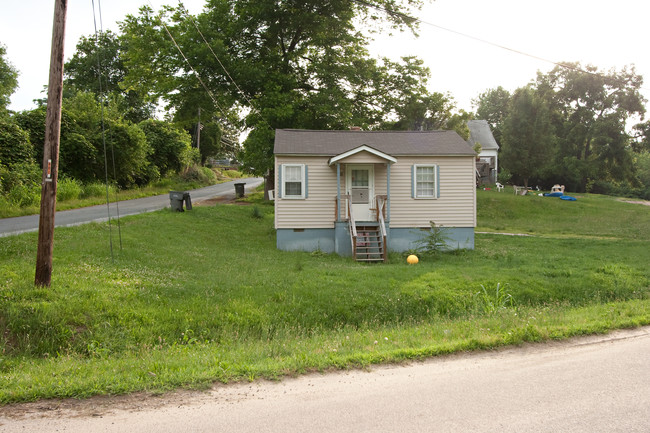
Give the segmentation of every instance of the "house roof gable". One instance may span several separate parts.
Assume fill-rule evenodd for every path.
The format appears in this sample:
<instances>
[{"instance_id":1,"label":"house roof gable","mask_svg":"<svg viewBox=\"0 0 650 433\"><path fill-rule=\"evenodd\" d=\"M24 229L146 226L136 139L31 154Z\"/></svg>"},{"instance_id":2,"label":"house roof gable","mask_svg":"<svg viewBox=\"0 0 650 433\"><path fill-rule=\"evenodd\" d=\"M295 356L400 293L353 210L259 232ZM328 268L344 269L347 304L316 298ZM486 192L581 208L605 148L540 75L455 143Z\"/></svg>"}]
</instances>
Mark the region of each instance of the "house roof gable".
<instances>
[{"instance_id":1,"label":"house roof gable","mask_svg":"<svg viewBox=\"0 0 650 433\"><path fill-rule=\"evenodd\" d=\"M370 149L390 157L411 155L434 156L476 156L471 146L454 131L362 131L277 129L275 136L274 154L293 155L317 155L335 157L365 146Z\"/></svg>"},{"instance_id":2,"label":"house roof gable","mask_svg":"<svg viewBox=\"0 0 650 433\"><path fill-rule=\"evenodd\" d=\"M397 162L395 158L389 155L365 145L363 145L358 147L330 158L329 165L331 165L337 162L340 162L349 157L361 153L366 152L386 161L391 164Z\"/></svg>"},{"instance_id":3,"label":"house roof gable","mask_svg":"<svg viewBox=\"0 0 650 433\"><path fill-rule=\"evenodd\" d=\"M481 150L498 150L499 146L493 135L489 125L486 120L469 120L467 123L470 133L469 144L473 147L477 142L481 144Z\"/></svg>"}]
</instances>

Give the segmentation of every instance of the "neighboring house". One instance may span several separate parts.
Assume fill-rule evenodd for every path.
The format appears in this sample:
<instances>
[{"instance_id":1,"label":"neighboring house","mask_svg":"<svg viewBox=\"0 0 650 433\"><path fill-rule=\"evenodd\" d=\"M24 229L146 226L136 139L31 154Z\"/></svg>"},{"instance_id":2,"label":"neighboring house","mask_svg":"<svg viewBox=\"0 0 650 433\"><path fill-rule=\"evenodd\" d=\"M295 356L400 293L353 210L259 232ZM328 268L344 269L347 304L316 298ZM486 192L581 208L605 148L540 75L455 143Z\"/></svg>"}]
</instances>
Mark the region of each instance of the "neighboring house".
<instances>
[{"instance_id":1,"label":"neighboring house","mask_svg":"<svg viewBox=\"0 0 650 433\"><path fill-rule=\"evenodd\" d=\"M481 146L481 150L479 154L479 161L477 161L477 171L480 184L493 184L497 182L498 164L498 153L499 147L486 120L469 120L467 123L470 133L469 143L472 148L479 142Z\"/></svg>"},{"instance_id":2,"label":"neighboring house","mask_svg":"<svg viewBox=\"0 0 650 433\"><path fill-rule=\"evenodd\" d=\"M423 237L423 229L430 229L430 220L446 228L449 238L448 247L473 249L476 220L475 166L476 153L455 131L329 131L280 129L275 134L275 227L277 231L277 247L282 250L295 250L333 252L362 261L385 260L387 251L405 251L415 247L415 241Z\"/></svg>"}]
</instances>

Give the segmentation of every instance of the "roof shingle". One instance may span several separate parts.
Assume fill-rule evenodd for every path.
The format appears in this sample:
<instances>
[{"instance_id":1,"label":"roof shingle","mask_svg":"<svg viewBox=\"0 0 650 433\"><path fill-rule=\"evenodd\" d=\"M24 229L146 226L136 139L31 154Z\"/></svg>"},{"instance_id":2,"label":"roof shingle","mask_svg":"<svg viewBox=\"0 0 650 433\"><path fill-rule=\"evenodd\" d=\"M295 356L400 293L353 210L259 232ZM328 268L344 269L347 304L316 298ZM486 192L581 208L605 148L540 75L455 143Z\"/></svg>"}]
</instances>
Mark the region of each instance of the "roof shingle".
<instances>
[{"instance_id":1,"label":"roof shingle","mask_svg":"<svg viewBox=\"0 0 650 433\"><path fill-rule=\"evenodd\" d=\"M276 129L274 154L297 155L310 155L335 156L363 145L369 146L387 154L397 156L404 155L471 156L476 155L472 148L454 131L365 131Z\"/></svg>"}]
</instances>

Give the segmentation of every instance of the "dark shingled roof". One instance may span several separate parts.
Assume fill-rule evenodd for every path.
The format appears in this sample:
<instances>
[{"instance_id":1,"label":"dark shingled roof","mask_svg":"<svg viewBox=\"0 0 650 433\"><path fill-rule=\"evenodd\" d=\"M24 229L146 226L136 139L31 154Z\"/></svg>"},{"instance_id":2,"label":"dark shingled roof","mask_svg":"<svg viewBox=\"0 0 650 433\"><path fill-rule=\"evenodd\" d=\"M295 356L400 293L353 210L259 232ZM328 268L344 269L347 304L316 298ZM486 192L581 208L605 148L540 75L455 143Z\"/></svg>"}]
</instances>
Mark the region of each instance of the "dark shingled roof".
<instances>
[{"instance_id":1,"label":"dark shingled roof","mask_svg":"<svg viewBox=\"0 0 650 433\"><path fill-rule=\"evenodd\" d=\"M469 120L467 123L470 133L469 144L473 147L477 142L481 144L481 150L498 150L499 146L494 138L489 125L486 120Z\"/></svg>"},{"instance_id":2,"label":"dark shingled roof","mask_svg":"<svg viewBox=\"0 0 650 433\"><path fill-rule=\"evenodd\" d=\"M466 141L461 138L455 131L367 131L337 130L310 130L276 129L274 153L289 155L310 155L335 156L361 146L366 145L387 154L395 156L418 155L472 156L477 155Z\"/></svg>"}]
</instances>

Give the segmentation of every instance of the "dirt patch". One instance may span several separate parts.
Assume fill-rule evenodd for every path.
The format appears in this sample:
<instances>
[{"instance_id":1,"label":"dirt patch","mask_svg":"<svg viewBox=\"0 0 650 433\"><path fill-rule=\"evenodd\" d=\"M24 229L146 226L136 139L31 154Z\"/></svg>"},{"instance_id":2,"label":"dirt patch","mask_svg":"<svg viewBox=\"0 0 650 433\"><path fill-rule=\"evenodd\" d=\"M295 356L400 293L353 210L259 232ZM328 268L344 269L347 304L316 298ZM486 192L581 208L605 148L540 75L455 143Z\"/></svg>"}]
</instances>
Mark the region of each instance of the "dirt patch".
<instances>
[{"instance_id":1,"label":"dirt patch","mask_svg":"<svg viewBox=\"0 0 650 433\"><path fill-rule=\"evenodd\" d=\"M220 204L230 204L244 206L248 206L252 204L244 201L237 200L235 194L227 194L221 196L215 197L210 199L193 202L193 206L214 206Z\"/></svg>"},{"instance_id":2,"label":"dirt patch","mask_svg":"<svg viewBox=\"0 0 650 433\"><path fill-rule=\"evenodd\" d=\"M647 206L650 206L650 201L640 200L619 200L626 203L637 204L639 204Z\"/></svg>"}]
</instances>

